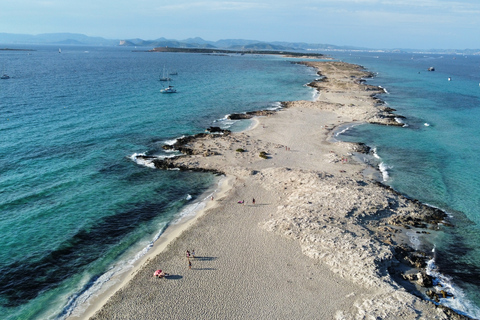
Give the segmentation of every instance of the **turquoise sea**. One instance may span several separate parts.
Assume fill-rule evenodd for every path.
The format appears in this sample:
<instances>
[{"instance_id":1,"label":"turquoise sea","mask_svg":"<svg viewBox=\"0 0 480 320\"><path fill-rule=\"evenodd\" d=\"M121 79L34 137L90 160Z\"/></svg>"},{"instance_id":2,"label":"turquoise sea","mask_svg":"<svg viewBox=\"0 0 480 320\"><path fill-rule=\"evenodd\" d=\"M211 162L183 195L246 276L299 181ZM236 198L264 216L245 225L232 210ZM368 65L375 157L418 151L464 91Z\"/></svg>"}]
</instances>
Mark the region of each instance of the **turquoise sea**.
<instances>
[{"instance_id":1,"label":"turquoise sea","mask_svg":"<svg viewBox=\"0 0 480 320\"><path fill-rule=\"evenodd\" d=\"M156 170L136 161L135 154L168 156L160 146L181 136L202 132L211 125L242 131L249 122L226 121L225 114L278 107L280 101L313 99L314 91L304 85L317 77L315 71L283 57L250 55L216 55L133 52L130 48L64 46L60 54L57 47L37 46L31 51L0 51L0 63L12 78L0 81L0 310L4 319L62 319L78 306L113 274L128 268L134 260L146 252L166 227L181 216L191 214L215 188L217 179L212 174ZM480 319L480 297L478 293L480 270L479 234L480 212L478 208L480 173L477 167L479 157L480 57L441 55L357 52L353 53L335 53L334 57L347 62L361 64L377 75L368 83L384 87L389 92L379 97L404 117L405 127L356 126L343 133L340 139L366 143L375 149L386 184L411 197L444 209L451 215L455 228L447 229L435 242L435 257L431 268L456 295L457 299L446 301L452 308ZM160 89L168 84L159 81L164 67L179 74L170 76L178 93L161 95ZM426 72L431 65L436 71Z\"/></svg>"},{"instance_id":2,"label":"turquoise sea","mask_svg":"<svg viewBox=\"0 0 480 320\"><path fill-rule=\"evenodd\" d=\"M167 155L160 146L178 137L201 132L211 125L240 130L249 123L228 121L224 117L230 113L278 107L281 101L313 98L314 90L303 85L315 79L314 71L277 56L237 55L216 55L133 52L131 48L65 46L61 48L36 46L32 51L0 51L0 63L11 78L0 82L0 311L3 319L62 319L113 275L127 268L146 251L169 223L197 209L202 199L214 188L217 178L209 174L156 170L135 161L135 154ZM161 94L159 90L168 84L160 81L164 67L173 74L171 83L178 91L174 94Z\"/></svg>"},{"instance_id":3,"label":"turquoise sea","mask_svg":"<svg viewBox=\"0 0 480 320\"><path fill-rule=\"evenodd\" d=\"M334 56L344 61L362 65L377 75L368 83L384 87L388 93L380 96L398 115L405 116L402 127L392 127L373 125L354 126L342 134L340 138L346 141L363 142L374 148L378 167L383 172L384 183L410 197L444 210L449 214L455 227L446 229L434 242L434 259L430 263L430 271L448 291L455 295L455 299L442 299L445 304L476 319L480 319L480 168L480 56L385 53L342 53ZM434 67L435 71L427 71L429 67Z\"/></svg>"}]
</instances>

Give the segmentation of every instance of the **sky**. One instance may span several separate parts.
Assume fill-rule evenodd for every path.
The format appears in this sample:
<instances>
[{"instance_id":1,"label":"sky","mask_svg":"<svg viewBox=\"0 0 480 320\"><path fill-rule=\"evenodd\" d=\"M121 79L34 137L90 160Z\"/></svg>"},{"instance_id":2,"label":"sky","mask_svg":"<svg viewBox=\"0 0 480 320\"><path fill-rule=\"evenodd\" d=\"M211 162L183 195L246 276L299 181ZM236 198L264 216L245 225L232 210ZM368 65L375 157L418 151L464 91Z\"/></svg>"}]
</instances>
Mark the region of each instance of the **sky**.
<instances>
[{"instance_id":1,"label":"sky","mask_svg":"<svg viewBox=\"0 0 480 320\"><path fill-rule=\"evenodd\" d=\"M180 40L197 37L212 41L223 39L243 39L267 41L283 41L354 46L383 49L403 48L418 49L480 49L480 0L248 0L226 1L200 0L33 0L0 0L0 33L32 34L51 33L78 33L110 39L127 39L140 38L146 40L154 40L162 37Z\"/></svg>"}]
</instances>

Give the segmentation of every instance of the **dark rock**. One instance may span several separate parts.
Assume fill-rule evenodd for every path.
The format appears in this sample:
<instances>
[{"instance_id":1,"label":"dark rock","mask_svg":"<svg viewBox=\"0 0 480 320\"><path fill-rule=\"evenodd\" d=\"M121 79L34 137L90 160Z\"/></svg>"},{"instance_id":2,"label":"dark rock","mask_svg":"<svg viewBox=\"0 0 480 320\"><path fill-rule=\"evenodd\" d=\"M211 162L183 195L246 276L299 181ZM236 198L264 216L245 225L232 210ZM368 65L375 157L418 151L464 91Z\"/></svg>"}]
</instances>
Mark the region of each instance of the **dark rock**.
<instances>
[{"instance_id":1,"label":"dark rock","mask_svg":"<svg viewBox=\"0 0 480 320\"><path fill-rule=\"evenodd\" d=\"M178 169L182 171L188 171L205 172L209 172L220 175L224 175L224 173L218 170L214 169L197 168L191 167L181 164L177 164L174 160L179 158L167 158L165 159L156 159L152 161L157 169L168 170Z\"/></svg>"},{"instance_id":2,"label":"dark rock","mask_svg":"<svg viewBox=\"0 0 480 320\"><path fill-rule=\"evenodd\" d=\"M417 273L417 284L423 287L431 287L433 286L433 282L432 277L427 274L423 271Z\"/></svg>"},{"instance_id":3,"label":"dark rock","mask_svg":"<svg viewBox=\"0 0 480 320\"><path fill-rule=\"evenodd\" d=\"M362 153L362 154L366 154L370 153L371 149L370 147L363 143L357 143L355 146L355 152Z\"/></svg>"},{"instance_id":4,"label":"dark rock","mask_svg":"<svg viewBox=\"0 0 480 320\"><path fill-rule=\"evenodd\" d=\"M214 133L219 133L225 131L219 127L210 127L206 129L207 132Z\"/></svg>"},{"instance_id":5,"label":"dark rock","mask_svg":"<svg viewBox=\"0 0 480 320\"><path fill-rule=\"evenodd\" d=\"M267 116L272 115L276 113L276 111L270 110L260 110L256 111L253 111L244 113L236 114L232 114L227 117L228 119L233 120L237 120L250 119L256 116Z\"/></svg>"}]
</instances>

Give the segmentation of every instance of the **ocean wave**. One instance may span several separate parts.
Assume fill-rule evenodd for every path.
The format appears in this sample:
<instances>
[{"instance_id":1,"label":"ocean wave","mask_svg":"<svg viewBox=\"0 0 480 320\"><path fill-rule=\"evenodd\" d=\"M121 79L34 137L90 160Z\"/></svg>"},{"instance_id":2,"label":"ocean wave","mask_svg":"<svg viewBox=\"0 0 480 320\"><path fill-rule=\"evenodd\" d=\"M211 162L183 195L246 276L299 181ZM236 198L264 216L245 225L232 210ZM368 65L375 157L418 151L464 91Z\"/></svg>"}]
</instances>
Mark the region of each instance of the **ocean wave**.
<instances>
[{"instance_id":1,"label":"ocean wave","mask_svg":"<svg viewBox=\"0 0 480 320\"><path fill-rule=\"evenodd\" d=\"M387 89L381 86L377 86L380 88L384 91L385 94L390 94Z\"/></svg>"},{"instance_id":2,"label":"ocean wave","mask_svg":"<svg viewBox=\"0 0 480 320\"><path fill-rule=\"evenodd\" d=\"M220 123L221 130L222 129L228 129L232 127L235 123L239 121L240 120L235 120L229 119L229 118L231 114L226 114L223 118L214 120L213 123L218 124L216 123Z\"/></svg>"},{"instance_id":3,"label":"ocean wave","mask_svg":"<svg viewBox=\"0 0 480 320\"><path fill-rule=\"evenodd\" d=\"M340 131L335 133L334 136L337 137L342 134L346 132L351 128L349 127L348 127L344 128L344 129Z\"/></svg>"},{"instance_id":4,"label":"ocean wave","mask_svg":"<svg viewBox=\"0 0 480 320\"><path fill-rule=\"evenodd\" d=\"M130 158L130 159L139 165L151 168L155 168L155 166L152 160L142 158L142 157L147 155L144 153L135 153L128 157Z\"/></svg>"},{"instance_id":5,"label":"ocean wave","mask_svg":"<svg viewBox=\"0 0 480 320\"><path fill-rule=\"evenodd\" d=\"M394 168L392 166L388 166L383 162L382 161L379 165L379 169L382 175L383 182L386 182L389 178L389 176L388 169Z\"/></svg>"},{"instance_id":6,"label":"ocean wave","mask_svg":"<svg viewBox=\"0 0 480 320\"><path fill-rule=\"evenodd\" d=\"M405 123L402 119L403 118L397 117L394 118L397 123L402 124L403 127L408 127L409 125Z\"/></svg>"},{"instance_id":7,"label":"ocean wave","mask_svg":"<svg viewBox=\"0 0 480 320\"><path fill-rule=\"evenodd\" d=\"M177 155L164 155L148 156L144 153L135 153L128 157L128 158L139 165L151 168L155 168L154 160L159 159L173 158Z\"/></svg>"},{"instance_id":8,"label":"ocean wave","mask_svg":"<svg viewBox=\"0 0 480 320\"><path fill-rule=\"evenodd\" d=\"M356 126L360 125L357 123L350 123L348 124L339 126L334 132L333 134L333 138L334 136L335 140L337 140L336 138L345 133Z\"/></svg>"},{"instance_id":9,"label":"ocean wave","mask_svg":"<svg viewBox=\"0 0 480 320\"><path fill-rule=\"evenodd\" d=\"M427 264L426 273L433 278L434 285L434 289L437 293L441 293L442 290L449 293L453 295L453 297L440 298L440 304L448 307L456 311L461 314L467 315L476 319L480 319L480 309L473 303L467 298L465 292L453 282L451 278L441 273L435 263L435 258L432 258ZM435 256L435 248L431 251L433 251Z\"/></svg>"},{"instance_id":10,"label":"ocean wave","mask_svg":"<svg viewBox=\"0 0 480 320\"><path fill-rule=\"evenodd\" d=\"M184 138L185 137L184 135L182 136L181 137L169 140L165 140L164 143L167 145L173 145L180 139Z\"/></svg>"},{"instance_id":11,"label":"ocean wave","mask_svg":"<svg viewBox=\"0 0 480 320\"><path fill-rule=\"evenodd\" d=\"M274 111L279 110L283 108L281 102L273 102L271 106L266 108L266 110L269 110Z\"/></svg>"}]
</instances>

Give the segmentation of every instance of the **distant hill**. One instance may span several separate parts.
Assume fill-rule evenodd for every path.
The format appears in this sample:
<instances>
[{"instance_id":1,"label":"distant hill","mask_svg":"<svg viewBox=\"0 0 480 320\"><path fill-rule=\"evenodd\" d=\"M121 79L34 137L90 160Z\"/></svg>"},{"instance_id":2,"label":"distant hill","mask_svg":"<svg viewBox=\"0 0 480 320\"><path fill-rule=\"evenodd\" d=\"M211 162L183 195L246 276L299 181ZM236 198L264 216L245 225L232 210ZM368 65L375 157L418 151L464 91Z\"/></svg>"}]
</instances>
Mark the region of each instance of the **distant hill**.
<instances>
[{"instance_id":1,"label":"distant hill","mask_svg":"<svg viewBox=\"0 0 480 320\"><path fill-rule=\"evenodd\" d=\"M65 33L54 33L33 35L19 34L0 33L0 43L3 44L68 44L104 46L109 46L118 45L118 40L114 40L106 39L99 37L92 37L81 34Z\"/></svg>"},{"instance_id":2,"label":"distant hill","mask_svg":"<svg viewBox=\"0 0 480 320\"><path fill-rule=\"evenodd\" d=\"M137 39L123 40L119 41L119 45L124 46L157 47L166 47L187 48L216 48L208 42L200 38L189 39L186 41L180 41L169 39L164 38L160 38L155 40L147 40ZM195 41L198 40L198 42Z\"/></svg>"},{"instance_id":3,"label":"distant hill","mask_svg":"<svg viewBox=\"0 0 480 320\"><path fill-rule=\"evenodd\" d=\"M153 40L146 40L138 38L132 39L107 39L100 37L91 37L83 34L67 33L53 33L33 35L22 34L0 33L0 46L4 46L9 44L22 45L42 44L59 45L76 45L99 46L121 46L144 47L149 49L161 47L217 49L242 50L254 50L258 51L263 50L292 51L349 51L353 50L370 51L403 52L413 52L451 54L457 54L480 55L480 49L453 50L442 50L438 49L430 50L398 49L374 49L361 47L347 46L342 46L327 44L313 44L301 42L284 42L278 41L272 42L268 42L256 40L238 39L223 39L216 41L211 41L205 40L199 37L190 38L183 40L167 39L163 37Z\"/></svg>"}]
</instances>

